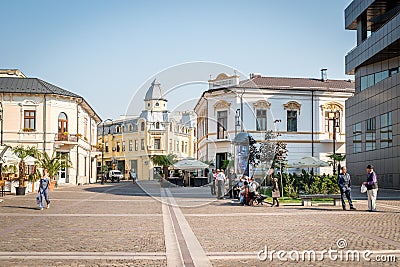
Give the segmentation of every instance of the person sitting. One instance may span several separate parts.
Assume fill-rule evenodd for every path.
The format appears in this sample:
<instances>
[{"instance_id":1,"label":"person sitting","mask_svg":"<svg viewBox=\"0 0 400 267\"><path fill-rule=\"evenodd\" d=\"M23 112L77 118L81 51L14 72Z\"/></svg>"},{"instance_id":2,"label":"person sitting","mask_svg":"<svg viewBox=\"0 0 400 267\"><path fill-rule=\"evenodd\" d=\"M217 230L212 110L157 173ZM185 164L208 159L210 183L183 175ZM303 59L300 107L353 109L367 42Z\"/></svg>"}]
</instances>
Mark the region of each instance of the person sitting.
<instances>
[{"instance_id":1,"label":"person sitting","mask_svg":"<svg viewBox=\"0 0 400 267\"><path fill-rule=\"evenodd\" d=\"M248 205L249 197L249 186L247 181L244 181L242 188L241 186L240 195L240 204L244 205Z\"/></svg>"}]
</instances>

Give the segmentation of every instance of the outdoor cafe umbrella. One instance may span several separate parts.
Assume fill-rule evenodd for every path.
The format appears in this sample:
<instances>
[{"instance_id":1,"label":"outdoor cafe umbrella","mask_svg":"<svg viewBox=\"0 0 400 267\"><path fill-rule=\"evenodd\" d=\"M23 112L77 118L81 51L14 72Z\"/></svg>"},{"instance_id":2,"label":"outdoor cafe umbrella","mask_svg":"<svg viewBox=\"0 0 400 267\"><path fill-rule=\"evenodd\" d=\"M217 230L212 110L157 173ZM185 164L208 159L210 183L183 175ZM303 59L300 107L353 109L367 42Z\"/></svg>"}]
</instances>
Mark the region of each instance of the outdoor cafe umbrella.
<instances>
[{"instance_id":1,"label":"outdoor cafe umbrella","mask_svg":"<svg viewBox=\"0 0 400 267\"><path fill-rule=\"evenodd\" d=\"M183 170L194 170L207 168L210 167L206 164L198 160L192 159L184 159L180 161L179 161L174 164L173 163L174 168L180 169Z\"/></svg>"},{"instance_id":2,"label":"outdoor cafe umbrella","mask_svg":"<svg viewBox=\"0 0 400 267\"><path fill-rule=\"evenodd\" d=\"M326 167L330 166L329 163L326 162L310 156L306 156L298 160L294 160L289 162L288 165L288 167L293 168L311 168Z\"/></svg>"}]
</instances>

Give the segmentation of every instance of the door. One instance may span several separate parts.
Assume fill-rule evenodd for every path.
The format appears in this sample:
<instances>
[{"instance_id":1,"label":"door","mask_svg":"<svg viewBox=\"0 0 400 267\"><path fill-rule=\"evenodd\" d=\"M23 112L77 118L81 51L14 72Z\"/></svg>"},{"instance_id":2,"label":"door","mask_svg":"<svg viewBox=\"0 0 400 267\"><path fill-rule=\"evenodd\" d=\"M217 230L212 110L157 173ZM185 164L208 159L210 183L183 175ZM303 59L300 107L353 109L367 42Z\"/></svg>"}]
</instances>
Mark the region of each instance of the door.
<instances>
[{"instance_id":1,"label":"door","mask_svg":"<svg viewBox=\"0 0 400 267\"><path fill-rule=\"evenodd\" d=\"M64 167L66 168L62 168L58 173L58 183L62 184L65 183L69 183L68 172L68 167ZM57 152L58 155L62 155L63 158L68 158L68 153L66 152ZM64 161L66 160L61 160Z\"/></svg>"}]
</instances>

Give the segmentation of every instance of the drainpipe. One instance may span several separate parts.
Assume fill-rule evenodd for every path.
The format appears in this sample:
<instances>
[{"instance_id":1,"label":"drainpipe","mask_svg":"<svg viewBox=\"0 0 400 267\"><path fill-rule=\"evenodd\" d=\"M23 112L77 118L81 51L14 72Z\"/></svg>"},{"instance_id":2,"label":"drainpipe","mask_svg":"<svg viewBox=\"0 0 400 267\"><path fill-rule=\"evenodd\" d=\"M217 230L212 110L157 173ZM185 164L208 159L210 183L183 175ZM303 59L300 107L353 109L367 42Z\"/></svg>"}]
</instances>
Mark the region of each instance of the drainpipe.
<instances>
[{"instance_id":1,"label":"drainpipe","mask_svg":"<svg viewBox=\"0 0 400 267\"><path fill-rule=\"evenodd\" d=\"M314 154L314 90L311 90L312 102L311 109L312 107L311 114L311 127L312 137L311 135L312 143L312 155L311 155L313 158Z\"/></svg>"},{"instance_id":2,"label":"drainpipe","mask_svg":"<svg viewBox=\"0 0 400 267\"><path fill-rule=\"evenodd\" d=\"M43 114L43 152L46 152L46 146L47 130L46 132L47 124L46 126L47 118L47 99L45 94L42 96L44 97Z\"/></svg>"},{"instance_id":3,"label":"drainpipe","mask_svg":"<svg viewBox=\"0 0 400 267\"><path fill-rule=\"evenodd\" d=\"M78 184L79 168L79 139L77 139L77 143L76 158L76 185ZM83 100L81 97L80 101L81 100L77 105L76 112L77 110L76 119L76 133L79 133L79 106L82 104Z\"/></svg>"}]
</instances>

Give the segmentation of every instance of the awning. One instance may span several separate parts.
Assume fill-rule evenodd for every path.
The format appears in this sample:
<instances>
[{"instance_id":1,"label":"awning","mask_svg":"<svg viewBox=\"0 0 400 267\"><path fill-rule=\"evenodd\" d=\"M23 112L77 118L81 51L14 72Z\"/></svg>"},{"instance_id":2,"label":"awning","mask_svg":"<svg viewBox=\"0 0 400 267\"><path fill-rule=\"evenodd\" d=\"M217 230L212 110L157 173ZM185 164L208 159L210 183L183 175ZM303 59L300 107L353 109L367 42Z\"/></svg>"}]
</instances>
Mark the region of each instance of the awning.
<instances>
[{"instance_id":1,"label":"awning","mask_svg":"<svg viewBox=\"0 0 400 267\"><path fill-rule=\"evenodd\" d=\"M288 167L291 168L311 168L326 167L330 166L329 163L326 162L316 158L315 157L307 156L308 157L304 157L298 160L289 161L288 163Z\"/></svg>"},{"instance_id":2,"label":"awning","mask_svg":"<svg viewBox=\"0 0 400 267\"><path fill-rule=\"evenodd\" d=\"M192 159L186 159L179 161L172 165L177 169L188 170L192 170L208 168L210 166L198 160Z\"/></svg>"}]
</instances>

